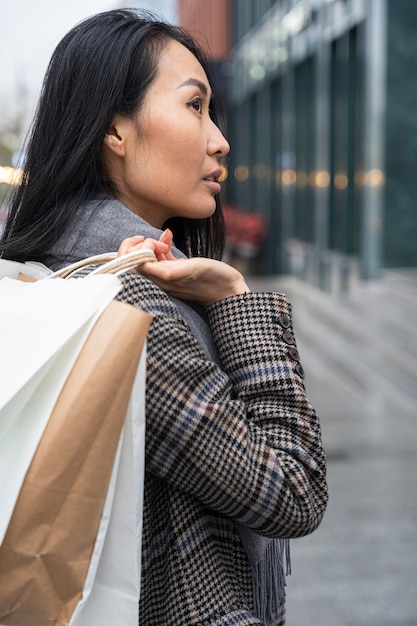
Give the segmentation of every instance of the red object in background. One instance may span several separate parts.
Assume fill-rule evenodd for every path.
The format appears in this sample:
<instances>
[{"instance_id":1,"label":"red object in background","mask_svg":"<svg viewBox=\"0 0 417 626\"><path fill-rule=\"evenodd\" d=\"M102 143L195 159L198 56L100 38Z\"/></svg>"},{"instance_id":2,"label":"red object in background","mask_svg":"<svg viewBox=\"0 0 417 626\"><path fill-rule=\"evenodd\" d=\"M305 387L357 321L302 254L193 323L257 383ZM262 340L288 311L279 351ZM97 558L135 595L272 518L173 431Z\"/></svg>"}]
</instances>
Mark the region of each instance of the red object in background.
<instances>
[{"instance_id":1,"label":"red object in background","mask_svg":"<svg viewBox=\"0 0 417 626\"><path fill-rule=\"evenodd\" d=\"M258 213L250 212L228 205L223 208L223 212L225 221L226 245L230 251L245 258L255 256L259 252L260 248L266 237L266 229L262 215Z\"/></svg>"}]
</instances>

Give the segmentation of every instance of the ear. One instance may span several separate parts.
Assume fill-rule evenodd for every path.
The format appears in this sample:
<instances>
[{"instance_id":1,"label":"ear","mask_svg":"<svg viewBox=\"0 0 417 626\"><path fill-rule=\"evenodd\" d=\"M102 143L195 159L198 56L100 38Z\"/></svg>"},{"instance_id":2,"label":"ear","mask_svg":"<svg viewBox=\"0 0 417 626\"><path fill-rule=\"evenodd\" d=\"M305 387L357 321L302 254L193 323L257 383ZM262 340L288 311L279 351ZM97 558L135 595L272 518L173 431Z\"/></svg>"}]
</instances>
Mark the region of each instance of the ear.
<instances>
[{"instance_id":1,"label":"ear","mask_svg":"<svg viewBox=\"0 0 417 626\"><path fill-rule=\"evenodd\" d=\"M126 152L126 141L131 129L131 122L130 120L119 115L116 115L113 119L110 127L104 137L103 141L103 145L110 149L114 154L120 157L124 157Z\"/></svg>"}]
</instances>

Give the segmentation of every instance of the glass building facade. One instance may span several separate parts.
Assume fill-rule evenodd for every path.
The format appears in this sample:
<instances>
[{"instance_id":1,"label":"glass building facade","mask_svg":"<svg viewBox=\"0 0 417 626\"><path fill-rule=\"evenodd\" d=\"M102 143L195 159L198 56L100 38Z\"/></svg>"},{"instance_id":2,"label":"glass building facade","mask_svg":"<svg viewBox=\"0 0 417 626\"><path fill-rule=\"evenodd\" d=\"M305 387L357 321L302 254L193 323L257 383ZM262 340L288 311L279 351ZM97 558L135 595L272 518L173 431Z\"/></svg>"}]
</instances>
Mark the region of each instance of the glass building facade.
<instances>
[{"instance_id":1,"label":"glass building facade","mask_svg":"<svg viewBox=\"0 0 417 626\"><path fill-rule=\"evenodd\" d=\"M233 0L232 5L232 52L222 71L228 78L228 132L232 145L227 186L228 202L264 215L269 234L263 253L262 270L266 273L295 273L325 289L347 288L351 277L378 278L385 267L417 267L417 216L414 171L417 167L416 62L417 2L408 0Z\"/></svg>"}]
</instances>

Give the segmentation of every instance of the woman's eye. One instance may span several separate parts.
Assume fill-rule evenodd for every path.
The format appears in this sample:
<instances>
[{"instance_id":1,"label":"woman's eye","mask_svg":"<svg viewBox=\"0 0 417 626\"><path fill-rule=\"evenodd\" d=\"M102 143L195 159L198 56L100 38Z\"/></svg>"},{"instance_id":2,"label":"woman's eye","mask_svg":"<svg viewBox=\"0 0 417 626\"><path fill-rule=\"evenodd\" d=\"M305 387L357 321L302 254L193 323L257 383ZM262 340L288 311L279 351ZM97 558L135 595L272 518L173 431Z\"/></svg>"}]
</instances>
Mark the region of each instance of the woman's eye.
<instances>
[{"instance_id":1,"label":"woman's eye","mask_svg":"<svg viewBox=\"0 0 417 626\"><path fill-rule=\"evenodd\" d=\"M203 103L201 98L196 98L190 103L191 107L199 113L203 112L202 111L202 109Z\"/></svg>"}]
</instances>

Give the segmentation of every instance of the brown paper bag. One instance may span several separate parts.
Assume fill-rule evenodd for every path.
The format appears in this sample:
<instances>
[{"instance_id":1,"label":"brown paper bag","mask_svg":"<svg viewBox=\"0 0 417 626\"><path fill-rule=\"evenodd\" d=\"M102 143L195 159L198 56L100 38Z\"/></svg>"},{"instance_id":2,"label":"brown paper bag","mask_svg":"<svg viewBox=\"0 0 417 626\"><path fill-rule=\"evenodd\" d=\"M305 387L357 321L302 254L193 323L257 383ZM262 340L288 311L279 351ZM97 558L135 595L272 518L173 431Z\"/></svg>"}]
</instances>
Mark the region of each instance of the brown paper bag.
<instances>
[{"instance_id":1,"label":"brown paper bag","mask_svg":"<svg viewBox=\"0 0 417 626\"><path fill-rule=\"evenodd\" d=\"M143 346L152 316L125 304L113 300L100 317L89 336L59 397L20 491L16 505L0 550L0 624L10 626L63 626L68 624L82 594L95 541L133 382Z\"/></svg>"}]
</instances>

